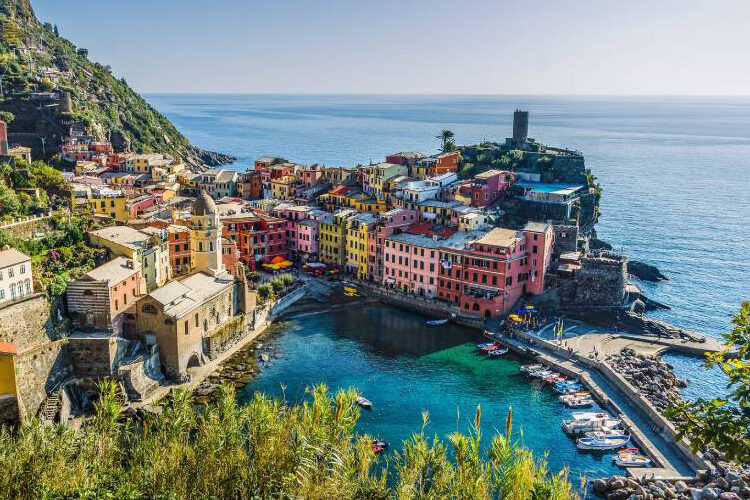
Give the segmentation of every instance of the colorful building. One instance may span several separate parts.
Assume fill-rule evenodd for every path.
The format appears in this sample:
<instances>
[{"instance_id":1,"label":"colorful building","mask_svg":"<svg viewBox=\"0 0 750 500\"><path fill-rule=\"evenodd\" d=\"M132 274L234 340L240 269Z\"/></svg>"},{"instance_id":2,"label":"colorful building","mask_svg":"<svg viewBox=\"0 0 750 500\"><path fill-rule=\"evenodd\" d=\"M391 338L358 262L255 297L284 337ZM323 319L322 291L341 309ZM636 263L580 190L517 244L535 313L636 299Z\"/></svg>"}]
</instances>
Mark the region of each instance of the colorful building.
<instances>
[{"instance_id":1,"label":"colorful building","mask_svg":"<svg viewBox=\"0 0 750 500\"><path fill-rule=\"evenodd\" d=\"M507 171L492 169L475 175L471 187L471 205L475 207L485 207L495 202L501 195L514 178L514 173Z\"/></svg>"},{"instance_id":2,"label":"colorful building","mask_svg":"<svg viewBox=\"0 0 750 500\"><path fill-rule=\"evenodd\" d=\"M140 267L137 263L130 259L118 256L106 263L92 270L79 279L68 283L66 294L67 307L74 325L79 328L91 328L117 334L123 334L124 324L126 319L124 313L134 305L142 290Z\"/></svg>"},{"instance_id":3,"label":"colorful building","mask_svg":"<svg viewBox=\"0 0 750 500\"><path fill-rule=\"evenodd\" d=\"M341 209L333 214L330 220L321 220L319 226L319 257L321 261L333 267L344 268L346 261L346 237L347 233L348 219L357 214L353 209Z\"/></svg>"},{"instance_id":4,"label":"colorful building","mask_svg":"<svg viewBox=\"0 0 750 500\"><path fill-rule=\"evenodd\" d=\"M368 279L368 274L370 240L375 238L375 228L379 219L376 215L365 213L360 213L351 217L347 221L346 250L346 271L360 279Z\"/></svg>"}]
</instances>

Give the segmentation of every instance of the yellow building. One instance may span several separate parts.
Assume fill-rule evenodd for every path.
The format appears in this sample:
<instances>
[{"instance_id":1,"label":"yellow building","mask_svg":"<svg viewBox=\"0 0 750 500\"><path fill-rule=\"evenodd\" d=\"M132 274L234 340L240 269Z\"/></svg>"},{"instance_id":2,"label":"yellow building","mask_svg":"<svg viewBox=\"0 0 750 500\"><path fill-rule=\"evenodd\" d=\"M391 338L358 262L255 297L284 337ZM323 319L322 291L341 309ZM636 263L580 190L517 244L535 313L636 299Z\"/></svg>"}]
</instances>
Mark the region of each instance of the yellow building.
<instances>
[{"instance_id":1,"label":"yellow building","mask_svg":"<svg viewBox=\"0 0 750 500\"><path fill-rule=\"evenodd\" d=\"M347 224L348 219L357 213L351 209L342 209L335 213L331 218L327 219L321 220L319 224L319 256L321 261L333 267L343 268L346 262L346 246Z\"/></svg>"},{"instance_id":2,"label":"yellow building","mask_svg":"<svg viewBox=\"0 0 750 500\"><path fill-rule=\"evenodd\" d=\"M382 194L387 181L392 178L399 176L404 176L408 174L408 167L404 165L385 163L379 163L379 164L368 167L369 175L369 182L370 190L374 195L378 196Z\"/></svg>"},{"instance_id":3,"label":"yellow building","mask_svg":"<svg viewBox=\"0 0 750 500\"><path fill-rule=\"evenodd\" d=\"M15 365L15 358L17 354L17 351L14 345L6 342L0 342L0 397L5 396L17 396Z\"/></svg>"},{"instance_id":4,"label":"yellow building","mask_svg":"<svg viewBox=\"0 0 750 500\"><path fill-rule=\"evenodd\" d=\"M295 191L294 186L296 182L296 178L292 175L287 175L279 178L271 180L271 197L278 200L290 200L294 198Z\"/></svg>"},{"instance_id":5,"label":"yellow building","mask_svg":"<svg viewBox=\"0 0 750 500\"><path fill-rule=\"evenodd\" d=\"M130 214L127 205L127 199L122 191L109 189L105 189L92 190L92 198L88 200L88 206L93 214L111 218L120 223L126 223L129 219Z\"/></svg>"},{"instance_id":6,"label":"yellow building","mask_svg":"<svg viewBox=\"0 0 750 500\"><path fill-rule=\"evenodd\" d=\"M349 218L347 222L346 251L346 270L350 273L354 274L360 279L367 279L368 273L368 259L370 238L373 233L376 224L379 218L372 214L363 213Z\"/></svg>"},{"instance_id":7,"label":"yellow building","mask_svg":"<svg viewBox=\"0 0 750 500\"><path fill-rule=\"evenodd\" d=\"M386 212L388 208L385 198L367 198L365 199L355 199L354 209L359 213L376 214Z\"/></svg>"},{"instance_id":8,"label":"yellow building","mask_svg":"<svg viewBox=\"0 0 750 500\"><path fill-rule=\"evenodd\" d=\"M80 176L93 171L100 167L99 163L92 161L80 160L75 163L74 172L76 176Z\"/></svg>"}]
</instances>

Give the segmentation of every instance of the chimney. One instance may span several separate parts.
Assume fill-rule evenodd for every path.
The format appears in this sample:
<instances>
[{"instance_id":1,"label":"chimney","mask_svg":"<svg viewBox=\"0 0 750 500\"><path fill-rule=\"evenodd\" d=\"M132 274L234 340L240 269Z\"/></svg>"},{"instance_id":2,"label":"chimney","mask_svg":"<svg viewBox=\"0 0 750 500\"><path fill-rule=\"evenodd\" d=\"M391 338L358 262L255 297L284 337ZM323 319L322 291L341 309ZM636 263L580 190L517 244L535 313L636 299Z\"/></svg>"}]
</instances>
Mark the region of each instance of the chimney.
<instances>
[{"instance_id":1,"label":"chimney","mask_svg":"<svg viewBox=\"0 0 750 500\"><path fill-rule=\"evenodd\" d=\"M126 267L130 269L134 269L134 264L133 260L129 259L127 259L126 262Z\"/></svg>"}]
</instances>

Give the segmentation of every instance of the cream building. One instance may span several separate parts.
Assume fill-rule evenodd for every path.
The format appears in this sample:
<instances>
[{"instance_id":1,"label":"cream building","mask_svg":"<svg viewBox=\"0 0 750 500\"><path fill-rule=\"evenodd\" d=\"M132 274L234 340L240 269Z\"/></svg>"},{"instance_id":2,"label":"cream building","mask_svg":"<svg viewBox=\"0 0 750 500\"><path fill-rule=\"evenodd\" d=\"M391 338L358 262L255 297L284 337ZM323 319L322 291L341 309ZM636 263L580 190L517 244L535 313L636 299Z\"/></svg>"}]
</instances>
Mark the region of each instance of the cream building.
<instances>
[{"instance_id":1,"label":"cream building","mask_svg":"<svg viewBox=\"0 0 750 500\"><path fill-rule=\"evenodd\" d=\"M31 267L31 261L30 257L13 248L0 251L0 303L17 299L34 293L34 288Z\"/></svg>"}]
</instances>

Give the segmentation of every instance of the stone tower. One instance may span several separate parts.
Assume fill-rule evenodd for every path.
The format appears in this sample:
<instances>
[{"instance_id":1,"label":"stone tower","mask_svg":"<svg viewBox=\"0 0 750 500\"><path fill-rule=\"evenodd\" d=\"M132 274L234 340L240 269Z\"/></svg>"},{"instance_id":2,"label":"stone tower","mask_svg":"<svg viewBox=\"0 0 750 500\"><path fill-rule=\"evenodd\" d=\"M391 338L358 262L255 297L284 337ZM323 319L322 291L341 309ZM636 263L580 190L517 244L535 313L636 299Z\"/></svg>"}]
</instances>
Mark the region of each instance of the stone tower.
<instances>
[{"instance_id":1,"label":"stone tower","mask_svg":"<svg viewBox=\"0 0 750 500\"><path fill-rule=\"evenodd\" d=\"M529 118L529 112L527 111L515 110L513 120L513 139L516 144L522 144L526 142L528 138Z\"/></svg>"},{"instance_id":2,"label":"stone tower","mask_svg":"<svg viewBox=\"0 0 750 500\"><path fill-rule=\"evenodd\" d=\"M193 271L206 273L214 276L226 273L222 259L222 251L221 238L222 226L216 206L214 202L207 193L203 192L192 205L191 211L190 234L191 256L191 267Z\"/></svg>"},{"instance_id":3,"label":"stone tower","mask_svg":"<svg viewBox=\"0 0 750 500\"><path fill-rule=\"evenodd\" d=\"M70 93L64 90L60 89L58 92L59 101L58 106L58 111L61 113L72 113L72 102Z\"/></svg>"}]
</instances>

